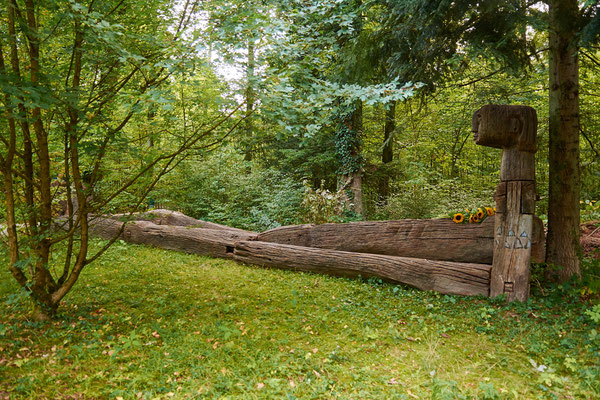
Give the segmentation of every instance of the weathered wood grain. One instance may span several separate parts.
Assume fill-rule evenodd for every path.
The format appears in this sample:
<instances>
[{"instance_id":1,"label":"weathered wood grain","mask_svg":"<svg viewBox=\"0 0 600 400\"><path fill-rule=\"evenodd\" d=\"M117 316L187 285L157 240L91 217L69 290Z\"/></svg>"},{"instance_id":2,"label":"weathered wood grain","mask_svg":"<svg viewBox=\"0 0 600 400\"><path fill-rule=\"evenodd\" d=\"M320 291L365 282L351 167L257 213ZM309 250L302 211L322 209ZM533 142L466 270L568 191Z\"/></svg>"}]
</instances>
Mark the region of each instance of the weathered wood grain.
<instances>
[{"instance_id":1,"label":"weathered wood grain","mask_svg":"<svg viewBox=\"0 0 600 400\"><path fill-rule=\"evenodd\" d=\"M266 242L345 251L430 259L444 261L491 264L493 259L494 218L490 217L480 224L456 224L448 219L381 221L357 222L342 224L296 225L277 228L258 234L257 240ZM537 219L532 240L534 258L543 260L544 246L543 226L541 220Z\"/></svg>"},{"instance_id":2,"label":"weathered wood grain","mask_svg":"<svg viewBox=\"0 0 600 400\"><path fill-rule=\"evenodd\" d=\"M495 297L505 292L508 301L518 300L526 301L529 296L530 288L530 261L532 254L531 237L534 230L534 216L530 213L523 213L523 201L528 202L535 190L535 186L529 181L522 182L518 181L504 182L506 189L502 201L505 205L505 212L496 214L493 264L491 278L490 296Z\"/></svg>"},{"instance_id":3,"label":"weathered wood grain","mask_svg":"<svg viewBox=\"0 0 600 400\"><path fill-rule=\"evenodd\" d=\"M188 216L180 212L164 209L155 209L146 212L127 214L114 214L106 217L109 218L124 221L148 221L158 225L181 226L219 230L224 230L237 231L241 233L248 232L244 230L231 227L211 222L196 219Z\"/></svg>"},{"instance_id":4,"label":"weathered wood grain","mask_svg":"<svg viewBox=\"0 0 600 400\"><path fill-rule=\"evenodd\" d=\"M130 243L150 245L160 248L216 257L227 258L233 258L233 246L237 241L255 239L256 235L251 232L216 229L193 228L178 226L157 225L148 221L128 222L120 238ZM106 239L110 239L116 235L121 227L122 222L105 218L95 218L90 225L90 234Z\"/></svg>"},{"instance_id":5,"label":"weathered wood grain","mask_svg":"<svg viewBox=\"0 0 600 400\"><path fill-rule=\"evenodd\" d=\"M489 295L490 265L470 263L461 263L372 254L349 252L254 241L242 241L235 244L234 259L238 261L261 266L276 268L327 274L346 277L380 277L390 282L403 283L424 290L433 290L447 294L472 295Z\"/></svg>"},{"instance_id":6,"label":"weathered wood grain","mask_svg":"<svg viewBox=\"0 0 600 400\"><path fill-rule=\"evenodd\" d=\"M494 297L505 293L508 301L526 301L530 291L530 265L532 254L536 257L539 250L532 251L532 243L535 232L534 214L536 197L535 180L535 161L537 126L537 117L534 109L526 106L504 105L486 105L473 114L473 130L476 143L480 145L501 148L502 154L500 177L501 181L496 190L495 196L497 213L495 223L493 262L491 277L490 297Z\"/></svg>"}]
</instances>

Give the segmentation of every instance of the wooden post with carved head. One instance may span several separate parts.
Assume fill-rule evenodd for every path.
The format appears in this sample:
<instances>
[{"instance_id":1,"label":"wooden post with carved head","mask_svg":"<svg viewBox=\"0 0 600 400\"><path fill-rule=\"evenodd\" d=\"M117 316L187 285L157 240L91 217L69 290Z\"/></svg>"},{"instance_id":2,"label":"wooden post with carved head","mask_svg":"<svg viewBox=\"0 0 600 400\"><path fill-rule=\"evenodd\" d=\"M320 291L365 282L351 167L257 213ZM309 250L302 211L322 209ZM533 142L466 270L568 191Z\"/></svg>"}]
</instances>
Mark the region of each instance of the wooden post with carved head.
<instances>
[{"instance_id":1,"label":"wooden post with carved head","mask_svg":"<svg viewBox=\"0 0 600 400\"><path fill-rule=\"evenodd\" d=\"M486 105L474 113L472 127L476 144L502 149L502 158L499 184L494 197L496 202L496 212L494 236L494 252L490 283L490 298L505 293L508 301L526 301L529 296L531 248L536 198L535 177L535 162L537 123L536 111L529 106L506 105Z\"/></svg>"}]
</instances>

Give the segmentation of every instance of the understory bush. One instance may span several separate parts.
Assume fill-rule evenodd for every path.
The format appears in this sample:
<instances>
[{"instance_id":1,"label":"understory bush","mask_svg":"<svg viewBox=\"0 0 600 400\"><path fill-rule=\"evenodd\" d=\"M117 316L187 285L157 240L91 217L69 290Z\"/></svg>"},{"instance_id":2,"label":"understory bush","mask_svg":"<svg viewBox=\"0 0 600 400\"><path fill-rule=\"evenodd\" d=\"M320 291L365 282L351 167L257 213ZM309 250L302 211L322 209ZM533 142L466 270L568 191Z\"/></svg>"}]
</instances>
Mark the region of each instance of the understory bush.
<instances>
[{"instance_id":1,"label":"understory bush","mask_svg":"<svg viewBox=\"0 0 600 400\"><path fill-rule=\"evenodd\" d=\"M383 220L437 218L447 217L452 210L472 209L484 205L494 206L493 196L496 184L493 177L485 180L481 179L473 182L466 182L458 178L447 178L438 173L418 163L411 163L404 175L408 177L392 183L391 193L386 202L377 204L373 209L374 219ZM369 196L373 202L375 196Z\"/></svg>"},{"instance_id":2,"label":"understory bush","mask_svg":"<svg viewBox=\"0 0 600 400\"><path fill-rule=\"evenodd\" d=\"M211 221L249 230L262 231L284 225L299 223L299 214L303 193L303 188L301 183L276 170L253 168L252 163L244 161L240 155L221 152L203 160L190 161L181 168L178 173L168 177L154 192L151 199L156 206L177 210L199 219Z\"/></svg>"},{"instance_id":3,"label":"understory bush","mask_svg":"<svg viewBox=\"0 0 600 400\"><path fill-rule=\"evenodd\" d=\"M581 205L581 222L600 220L600 201L590 200L589 199L584 201L580 201Z\"/></svg>"},{"instance_id":4,"label":"understory bush","mask_svg":"<svg viewBox=\"0 0 600 400\"><path fill-rule=\"evenodd\" d=\"M196 218L261 232L279 226L303 223L347 222L358 218L346 208L345 193L329 190L323 182L316 189L313 182L300 180L295 176L269 168L265 168L244 160L240 153L220 151L203 159L189 160L161 182L149 197L148 207L162 207L180 211ZM484 181L480 179L473 182L462 182L459 178L449 179L419 163L409 163L402 174L390 174L390 194L385 202L380 201L378 180L366 174L363 189L367 220L386 220L412 218L433 218L446 217L453 211L485 205L493 206L493 197L496 176Z\"/></svg>"},{"instance_id":5,"label":"understory bush","mask_svg":"<svg viewBox=\"0 0 600 400\"><path fill-rule=\"evenodd\" d=\"M348 212L346 205L346 201L347 197L343 190L339 190L335 192L330 191L325 188L325 182L323 181L318 189L314 189L307 181L303 181L304 193L303 200L301 204L301 217L303 223L308 223L319 224L335 222L343 222L344 214Z\"/></svg>"}]
</instances>

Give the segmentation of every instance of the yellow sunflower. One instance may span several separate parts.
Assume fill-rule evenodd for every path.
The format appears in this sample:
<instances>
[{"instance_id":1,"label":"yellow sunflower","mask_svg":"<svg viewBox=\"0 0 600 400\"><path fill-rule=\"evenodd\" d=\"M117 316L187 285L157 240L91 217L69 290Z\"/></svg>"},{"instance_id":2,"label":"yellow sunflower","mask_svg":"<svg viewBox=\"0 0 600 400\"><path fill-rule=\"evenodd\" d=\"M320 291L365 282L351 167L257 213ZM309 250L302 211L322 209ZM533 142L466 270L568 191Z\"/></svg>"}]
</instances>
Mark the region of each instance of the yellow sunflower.
<instances>
[{"instance_id":1,"label":"yellow sunflower","mask_svg":"<svg viewBox=\"0 0 600 400\"><path fill-rule=\"evenodd\" d=\"M477 214L472 215L472 221L473 223L477 223L480 222L480 218L478 216L479 213Z\"/></svg>"},{"instance_id":2,"label":"yellow sunflower","mask_svg":"<svg viewBox=\"0 0 600 400\"><path fill-rule=\"evenodd\" d=\"M489 216L493 216L495 213L493 209L489 207L485 207L487 215Z\"/></svg>"},{"instance_id":3,"label":"yellow sunflower","mask_svg":"<svg viewBox=\"0 0 600 400\"><path fill-rule=\"evenodd\" d=\"M477 219L479 220L483 219L484 215L485 215L482 209L480 208L478 208L478 210L476 214Z\"/></svg>"},{"instance_id":4,"label":"yellow sunflower","mask_svg":"<svg viewBox=\"0 0 600 400\"><path fill-rule=\"evenodd\" d=\"M464 215L460 213L455 213L453 217L453 221L458 224L464 222Z\"/></svg>"}]
</instances>

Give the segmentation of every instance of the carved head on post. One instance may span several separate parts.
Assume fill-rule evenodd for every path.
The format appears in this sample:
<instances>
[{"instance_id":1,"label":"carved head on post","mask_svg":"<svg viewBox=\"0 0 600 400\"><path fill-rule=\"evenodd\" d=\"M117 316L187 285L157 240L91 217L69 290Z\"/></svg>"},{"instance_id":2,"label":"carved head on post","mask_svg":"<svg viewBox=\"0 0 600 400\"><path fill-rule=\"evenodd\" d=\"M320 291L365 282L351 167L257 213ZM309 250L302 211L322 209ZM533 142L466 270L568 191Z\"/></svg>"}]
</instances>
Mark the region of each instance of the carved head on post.
<instances>
[{"instance_id":1,"label":"carved head on post","mask_svg":"<svg viewBox=\"0 0 600 400\"><path fill-rule=\"evenodd\" d=\"M515 148L519 151L536 153L537 116L534 109L528 106L512 105L485 105L478 110L473 114L472 125L472 129L475 141L478 145L504 149Z\"/></svg>"}]
</instances>

